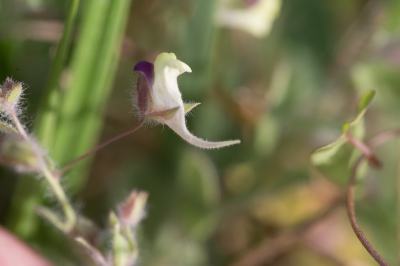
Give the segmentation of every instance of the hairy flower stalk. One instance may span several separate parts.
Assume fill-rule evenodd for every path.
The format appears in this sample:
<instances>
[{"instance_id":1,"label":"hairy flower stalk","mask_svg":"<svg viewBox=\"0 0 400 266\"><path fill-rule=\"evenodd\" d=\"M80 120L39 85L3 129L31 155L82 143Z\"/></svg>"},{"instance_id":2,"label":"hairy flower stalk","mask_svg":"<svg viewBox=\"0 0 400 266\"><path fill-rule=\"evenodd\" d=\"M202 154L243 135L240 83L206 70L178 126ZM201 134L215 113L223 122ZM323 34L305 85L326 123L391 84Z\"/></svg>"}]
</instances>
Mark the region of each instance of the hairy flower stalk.
<instances>
[{"instance_id":1,"label":"hairy flower stalk","mask_svg":"<svg viewBox=\"0 0 400 266\"><path fill-rule=\"evenodd\" d=\"M14 82L11 78L7 78L5 82L0 87L0 111L13 122L16 128L2 121L2 125L6 130L1 131L12 132L12 134L8 134L2 141L0 157L4 163L13 167L18 170L36 172L44 176L60 203L65 213L66 220L63 224L63 230L68 231L73 229L76 223L76 215L70 203L57 178L53 175L49 161L45 154L40 147L26 131L24 127L18 118L20 98L23 90L21 82Z\"/></svg>"},{"instance_id":2,"label":"hairy flower stalk","mask_svg":"<svg viewBox=\"0 0 400 266\"><path fill-rule=\"evenodd\" d=\"M199 104L185 104L182 99L182 96L178 88L177 77L184 72L191 72L190 66L176 59L175 53L162 53L157 58L154 64L146 61L140 61L135 65L134 70L140 73L137 84L136 92L134 102L141 118L145 118L167 125L181 137L189 143L200 148L211 149L234 145L240 143L240 140L233 140L217 142L211 142L199 138L190 133L186 126L185 118L185 114Z\"/></svg>"}]
</instances>

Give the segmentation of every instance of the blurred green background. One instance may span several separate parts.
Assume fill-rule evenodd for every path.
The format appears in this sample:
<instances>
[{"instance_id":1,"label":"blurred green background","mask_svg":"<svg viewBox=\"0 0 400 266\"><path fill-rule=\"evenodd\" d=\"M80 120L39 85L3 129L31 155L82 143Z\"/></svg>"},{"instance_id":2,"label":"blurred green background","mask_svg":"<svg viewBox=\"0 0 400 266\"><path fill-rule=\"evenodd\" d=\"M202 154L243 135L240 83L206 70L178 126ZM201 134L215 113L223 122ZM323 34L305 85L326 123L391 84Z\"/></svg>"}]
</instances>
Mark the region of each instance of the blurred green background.
<instances>
[{"instance_id":1,"label":"blurred green background","mask_svg":"<svg viewBox=\"0 0 400 266\"><path fill-rule=\"evenodd\" d=\"M159 126L145 127L107 147L69 171L61 182L78 210L101 226L106 224L108 214L135 188L149 192L147 217L139 227L140 265L244 265L375 265L355 236L347 219L342 197L344 190L316 171L310 164L309 158L313 149L331 142L340 135L342 124L353 118L358 100L363 91L374 89L378 93L366 115L367 137L400 125L400 2L372 0L282 0L280 10L270 32L261 38L240 29L223 27L215 22L228 1L198 0L96 0L78 1L56 0L0 0L0 82L10 76L26 85L25 121L60 167L101 141L106 140L134 126L137 122L131 103L135 75L131 68L140 60L153 61L160 52L172 52L191 67L193 73L179 76L179 85L184 100L203 103L187 118L188 129L197 136L209 140L242 139L242 144L218 150L203 150L190 146L167 127ZM36 216L34 208L42 204L57 208L54 198L40 179L15 173L7 168L0 168L0 223L58 265L80 265L79 252L70 248L62 234ZM359 184L356 205L360 224L367 236L390 265L398 264L400 225L398 217L398 143L393 141L377 149L377 155L384 163L384 169L369 172ZM72 4L76 2L76 21L71 27L71 40L65 47L65 60L57 61L55 57ZM242 12L252 8L251 1L235 0ZM58 75L53 62L61 62Z\"/></svg>"}]
</instances>

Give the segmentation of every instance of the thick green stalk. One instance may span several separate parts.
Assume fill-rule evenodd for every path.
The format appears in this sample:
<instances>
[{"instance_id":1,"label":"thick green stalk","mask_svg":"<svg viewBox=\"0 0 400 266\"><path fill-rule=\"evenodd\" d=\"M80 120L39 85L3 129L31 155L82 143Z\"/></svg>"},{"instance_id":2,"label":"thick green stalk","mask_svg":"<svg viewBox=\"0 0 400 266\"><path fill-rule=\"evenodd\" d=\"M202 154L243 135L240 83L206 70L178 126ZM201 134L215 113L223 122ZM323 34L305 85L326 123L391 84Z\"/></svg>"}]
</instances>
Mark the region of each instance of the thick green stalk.
<instances>
[{"instance_id":1,"label":"thick green stalk","mask_svg":"<svg viewBox=\"0 0 400 266\"><path fill-rule=\"evenodd\" d=\"M57 135L57 150L60 161L66 163L90 149L95 145L98 139L102 125L103 120L102 113L111 88L117 68L121 44L129 12L130 0L114 0L108 4L106 23L97 25L103 34L99 42L95 44L96 49L94 54L92 71L87 77L86 86L79 88L78 92L85 91L85 95L72 94L67 100L63 119ZM69 186L74 192L81 187L85 180L84 176L88 166L88 161L85 163L78 165L69 177ZM81 106L77 106L75 98L83 96ZM74 143L74 149L71 149L71 143ZM91 0L98 5L98 1ZM71 113L71 109L77 112ZM74 124L71 126L71 119Z\"/></svg>"},{"instance_id":2,"label":"thick green stalk","mask_svg":"<svg viewBox=\"0 0 400 266\"><path fill-rule=\"evenodd\" d=\"M76 49L73 54L71 72L71 82L64 94L56 136L54 155L62 166L74 158L76 149L81 133L81 126L86 122L83 118L84 114L89 111L87 104L88 98L92 97L93 89L92 91L93 81L95 72L97 58L102 56L99 48L101 45L104 28L107 23L107 16L110 6L110 0L88 0L84 14L78 42Z\"/></svg>"},{"instance_id":3,"label":"thick green stalk","mask_svg":"<svg viewBox=\"0 0 400 266\"><path fill-rule=\"evenodd\" d=\"M57 123L57 119L61 93L59 84L61 75L64 68L67 57L76 18L80 0L72 0L70 4L62 38L58 47L54 62L50 74L48 82L39 106L35 128L36 133L43 146L47 149L52 149Z\"/></svg>"},{"instance_id":4,"label":"thick green stalk","mask_svg":"<svg viewBox=\"0 0 400 266\"><path fill-rule=\"evenodd\" d=\"M74 157L78 156L93 147L97 142L103 122L103 116L101 115L110 92L117 68L121 45L125 30L126 22L128 18L130 2L129 0L119 0L113 2L109 12L108 24L104 30L103 42L100 51L101 57L99 58L95 72L95 78L91 90L90 97L88 97L87 106L88 111L83 116L84 123L80 126L80 133L79 144L75 152ZM75 185L81 184L84 180L82 174L86 171L75 171L76 174L70 177ZM90 161L80 165L79 169L87 168Z\"/></svg>"}]
</instances>

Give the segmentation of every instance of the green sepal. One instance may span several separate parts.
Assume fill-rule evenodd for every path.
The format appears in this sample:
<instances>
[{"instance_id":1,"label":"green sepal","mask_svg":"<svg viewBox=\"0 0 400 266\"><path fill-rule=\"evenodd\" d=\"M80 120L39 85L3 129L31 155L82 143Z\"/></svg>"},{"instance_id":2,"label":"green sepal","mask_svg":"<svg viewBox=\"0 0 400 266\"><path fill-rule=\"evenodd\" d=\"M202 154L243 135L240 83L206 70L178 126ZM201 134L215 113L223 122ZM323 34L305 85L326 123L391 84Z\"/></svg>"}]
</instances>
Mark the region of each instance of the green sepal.
<instances>
[{"instance_id":1,"label":"green sepal","mask_svg":"<svg viewBox=\"0 0 400 266\"><path fill-rule=\"evenodd\" d=\"M9 93L7 97L7 102L10 103L15 103L18 99L20 96L22 92L22 85L23 84L19 83L14 87L13 87L11 91Z\"/></svg>"},{"instance_id":2,"label":"green sepal","mask_svg":"<svg viewBox=\"0 0 400 266\"><path fill-rule=\"evenodd\" d=\"M157 119L157 118L167 120L172 118L176 113L179 109L181 107L177 107L163 111L158 112L154 112L150 114L149 113L149 117L151 117Z\"/></svg>"},{"instance_id":3,"label":"green sepal","mask_svg":"<svg viewBox=\"0 0 400 266\"><path fill-rule=\"evenodd\" d=\"M121 226L120 224L116 224L113 229L113 261L115 266L123 266L128 265L128 264L130 260L130 254L131 252L129 243L125 237L121 232Z\"/></svg>"},{"instance_id":4,"label":"green sepal","mask_svg":"<svg viewBox=\"0 0 400 266\"><path fill-rule=\"evenodd\" d=\"M184 113L186 114L188 113L193 109L199 105L201 104L199 103L184 103Z\"/></svg>"},{"instance_id":5,"label":"green sepal","mask_svg":"<svg viewBox=\"0 0 400 266\"><path fill-rule=\"evenodd\" d=\"M109 215L109 226L112 228L116 227L115 226L120 224L119 218L117 216L112 210Z\"/></svg>"}]
</instances>

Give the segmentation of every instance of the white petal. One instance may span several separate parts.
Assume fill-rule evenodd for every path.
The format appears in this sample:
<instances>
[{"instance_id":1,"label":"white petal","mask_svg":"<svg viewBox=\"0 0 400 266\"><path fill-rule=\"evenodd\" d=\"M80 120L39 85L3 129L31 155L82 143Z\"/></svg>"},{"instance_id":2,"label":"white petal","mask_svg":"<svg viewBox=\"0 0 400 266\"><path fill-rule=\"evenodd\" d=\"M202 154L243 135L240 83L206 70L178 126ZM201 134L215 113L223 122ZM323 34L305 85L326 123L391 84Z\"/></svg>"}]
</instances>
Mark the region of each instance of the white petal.
<instances>
[{"instance_id":1,"label":"white petal","mask_svg":"<svg viewBox=\"0 0 400 266\"><path fill-rule=\"evenodd\" d=\"M177 81L177 77L181 74L185 72L191 72L190 67L186 64L176 59L175 54L171 53L161 53L157 58L154 65L155 67L155 77L153 87L151 91L151 95L152 103L151 108L152 108L151 112L155 112L169 109L173 108L177 106L183 106L182 97L178 87Z\"/></svg>"},{"instance_id":2,"label":"white petal","mask_svg":"<svg viewBox=\"0 0 400 266\"><path fill-rule=\"evenodd\" d=\"M195 136L191 133L188 130L185 123L184 111L181 108L172 119L162 122L169 126L173 130L181 137L189 143L195 146L206 149L214 149L229 146L240 143L240 140L233 140L217 142L212 142L201 139Z\"/></svg>"}]
</instances>

